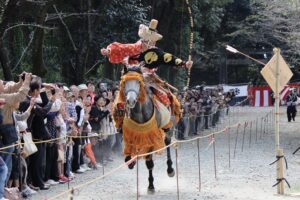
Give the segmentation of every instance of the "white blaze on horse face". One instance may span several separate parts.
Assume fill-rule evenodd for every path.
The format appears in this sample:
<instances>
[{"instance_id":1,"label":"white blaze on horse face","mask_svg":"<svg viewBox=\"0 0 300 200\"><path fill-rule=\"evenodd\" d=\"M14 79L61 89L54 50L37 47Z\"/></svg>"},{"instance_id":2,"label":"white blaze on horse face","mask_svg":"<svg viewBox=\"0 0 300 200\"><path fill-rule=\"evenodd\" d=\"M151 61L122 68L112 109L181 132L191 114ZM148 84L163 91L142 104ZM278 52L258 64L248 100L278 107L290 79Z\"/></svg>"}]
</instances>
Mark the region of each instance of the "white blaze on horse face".
<instances>
[{"instance_id":1,"label":"white blaze on horse face","mask_svg":"<svg viewBox=\"0 0 300 200\"><path fill-rule=\"evenodd\" d=\"M139 81L135 80L129 80L127 81L126 81L124 90L126 97L126 103L129 108L134 108L136 103L137 103L140 89L140 85Z\"/></svg>"}]
</instances>

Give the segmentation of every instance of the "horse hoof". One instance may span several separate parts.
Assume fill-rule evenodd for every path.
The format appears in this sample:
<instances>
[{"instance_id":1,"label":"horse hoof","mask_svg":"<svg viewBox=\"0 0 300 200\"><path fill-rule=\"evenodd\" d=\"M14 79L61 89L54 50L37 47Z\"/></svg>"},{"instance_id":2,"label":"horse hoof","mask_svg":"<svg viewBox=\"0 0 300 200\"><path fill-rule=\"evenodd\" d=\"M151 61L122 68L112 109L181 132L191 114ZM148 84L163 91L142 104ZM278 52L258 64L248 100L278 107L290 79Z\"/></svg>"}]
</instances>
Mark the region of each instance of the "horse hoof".
<instances>
[{"instance_id":1,"label":"horse hoof","mask_svg":"<svg viewBox=\"0 0 300 200\"><path fill-rule=\"evenodd\" d=\"M148 188L147 194L149 194L150 195L155 193L155 188Z\"/></svg>"},{"instance_id":2,"label":"horse hoof","mask_svg":"<svg viewBox=\"0 0 300 200\"><path fill-rule=\"evenodd\" d=\"M129 169L133 169L136 163L134 160L133 162L128 165L128 167Z\"/></svg>"},{"instance_id":3,"label":"horse hoof","mask_svg":"<svg viewBox=\"0 0 300 200\"><path fill-rule=\"evenodd\" d=\"M167 172L169 177L174 177L175 173L174 169L172 167L170 171L168 168Z\"/></svg>"},{"instance_id":4,"label":"horse hoof","mask_svg":"<svg viewBox=\"0 0 300 200\"><path fill-rule=\"evenodd\" d=\"M129 165L128 163L128 168L131 169L133 169L136 163L134 160L133 163L132 161ZM125 162L129 162L127 161L131 160L131 156L127 156L125 159Z\"/></svg>"},{"instance_id":5,"label":"horse hoof","mask_svg":"<svg viewBox=\"0 0 300 200\"><path fill-rule=\"evenodd\" d=\"M168 173L169 178L170 177L174 177L175 175L174 169L171 173Z\"/></svg>"}]
</instances>

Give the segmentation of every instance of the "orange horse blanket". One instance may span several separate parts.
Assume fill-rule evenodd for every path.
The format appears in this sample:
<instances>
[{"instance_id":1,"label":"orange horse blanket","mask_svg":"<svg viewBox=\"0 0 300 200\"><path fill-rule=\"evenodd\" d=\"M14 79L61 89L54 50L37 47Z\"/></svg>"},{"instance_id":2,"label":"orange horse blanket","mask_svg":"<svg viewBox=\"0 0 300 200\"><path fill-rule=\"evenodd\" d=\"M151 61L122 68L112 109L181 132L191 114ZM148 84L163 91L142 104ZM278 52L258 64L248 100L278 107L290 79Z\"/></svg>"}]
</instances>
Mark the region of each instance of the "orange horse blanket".
<instances>
[{"instance_id":1,"label":"orange horse blanket","mask_svg":"<svg viewBox=\"0 0 300 200\"><path fill-rule=\"evenodd\" d=\"M153 115L149 121L143 124L136 123L136 122L125 116L122 127L123 132L123 136L124 146L125 144L124 152L125 156L134 156L138 154L143 154L163 148L165 146L164 141L164 136L165 138L164 132L162 129L158 128L157 123L155 118L155 114L153 114Z\"/></svg>"}]
</instances>

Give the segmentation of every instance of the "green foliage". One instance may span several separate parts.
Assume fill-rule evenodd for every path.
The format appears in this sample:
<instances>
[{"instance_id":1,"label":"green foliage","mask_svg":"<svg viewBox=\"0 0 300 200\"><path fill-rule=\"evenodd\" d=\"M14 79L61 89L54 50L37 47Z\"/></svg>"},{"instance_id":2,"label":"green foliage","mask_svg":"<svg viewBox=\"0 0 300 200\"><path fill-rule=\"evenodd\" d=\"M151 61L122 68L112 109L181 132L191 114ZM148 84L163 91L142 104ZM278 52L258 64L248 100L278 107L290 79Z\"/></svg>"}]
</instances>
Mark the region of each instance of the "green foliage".
<instances>
[{"instance_id":1,"label":"green foliage","mask_svg":"<svg viewBox=\"0 0 300 200\"><path fill-rule=\"evenodd\" d=\"M190 28L187 6L183 0L166 0L162 1L144 0L107 0L88 0L83 1L73 0L65 1L47 1L48 5L39 3L21 1L17 6L10 6L10 13L19 13L3 25L3 13L7 10L6 1L0 1L0 26L5 28L18 23L37 24L41 16L39 10L46 8L47 16L44 21L44 26L55 28L51 30L44 30L45 34L43 46L43 59L48 72L44 78L47 82L58 81L72 84L91 79L96 80L107 78L115 80L119 78L121 66L112 65L99 53L100 49L115 41L126 43L132 43L138 40L138 24L148 24L151 18L159 19L158 31L165 37L157 45L163 49L185 60L187 59L189 46ZM270 57L273 47L280 47L284 56L289 64L294 67L294 72L299 73L300 51L300 41L299 10L300 0L272 0L268 1L258 0L190 0L194 21L194 43L192 55L194 63L191 80L191 84L195 85L205 81L211 84L218 84L221 70L226 64L225 57L231 55L224 50L224 44L230 44L247 53L265 51ZM8 51L9 64L12 70L13 76L24 71L31 71L34 44L28 45L38 27L19 27L9 31L1 42ZM253 77L260 77L258 64L229 66L227 74L231 82L248 81L261 82L260 78L254 80ZM162 67L159 71L159 75L179 88L184 87L186 83L187 73L183 70ZM57 7L58 13L54 9L53 5Z\"/></svg>"}]
</instances>

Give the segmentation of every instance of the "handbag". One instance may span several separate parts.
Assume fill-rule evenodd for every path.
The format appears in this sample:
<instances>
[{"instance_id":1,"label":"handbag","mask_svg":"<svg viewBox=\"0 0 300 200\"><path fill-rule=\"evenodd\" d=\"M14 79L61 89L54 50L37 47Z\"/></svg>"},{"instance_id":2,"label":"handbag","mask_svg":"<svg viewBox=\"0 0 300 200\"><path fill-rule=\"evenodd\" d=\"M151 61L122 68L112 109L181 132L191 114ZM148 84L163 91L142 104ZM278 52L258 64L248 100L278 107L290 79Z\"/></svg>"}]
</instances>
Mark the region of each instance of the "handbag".
<instances>
[{"instance_id":1,"label":"handbag","mask_svg":"<svg viewBox=\"0 0 300 200\"><path fill-rule=\"evenodd\" d=\"M27 157L28 156L29 156L37 152L38 150L36 146L33 142L32 138L32 134L29 132L27 132L23 134L24 145L23 149Z\"/></svg>"},{"instance_id":2,"label":"handbag","mask_svg":"<svg viewBox=\"0 0 300 200\"><path fill-rule=\"evenodd\" d=\"M58 149L58 157L57 161L60 162L60 161L64 161L64 151L60 149Z\"/></svg>"},{"instance_id":3,"label":"handbag","mask_svg":"<svg viewBox=\"0 0 300 200\"><path fill-rule=\"evenodd\" d=\"M2 141L3 144L6 145L10 145L16 142L17 140L18 142L18 136L15 126L12 124L4 124L6 125L1 125L0 128L0 134Z\"/></svg>"}]
</instances>

